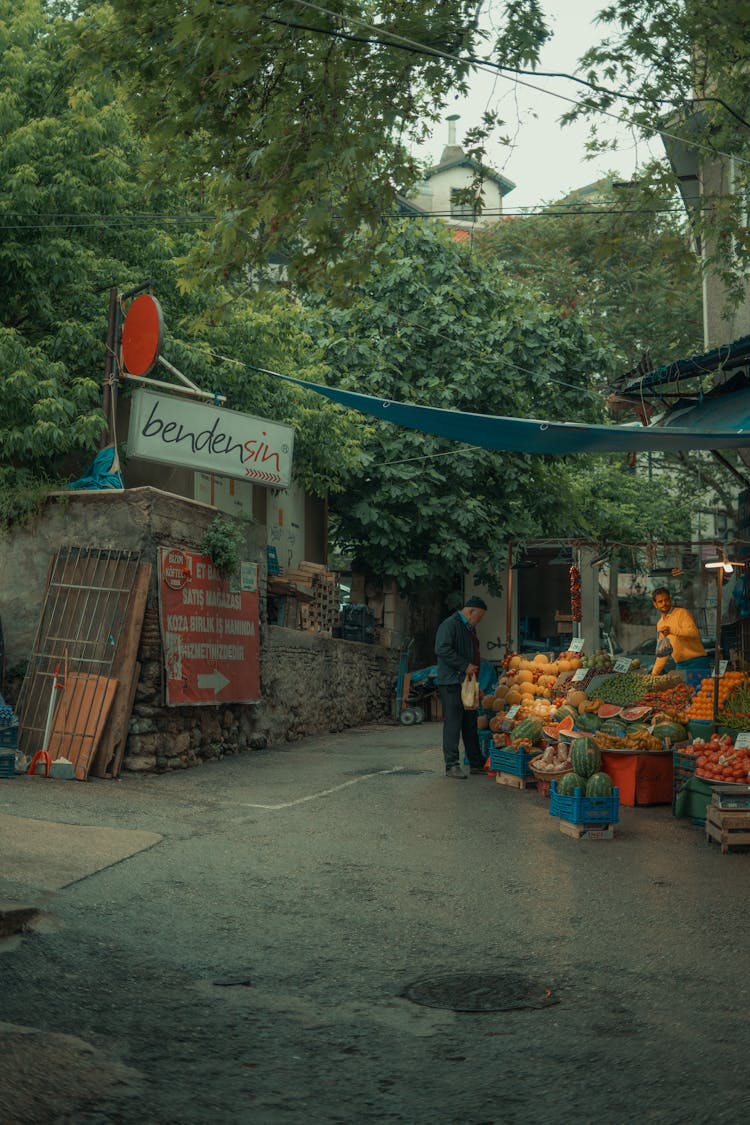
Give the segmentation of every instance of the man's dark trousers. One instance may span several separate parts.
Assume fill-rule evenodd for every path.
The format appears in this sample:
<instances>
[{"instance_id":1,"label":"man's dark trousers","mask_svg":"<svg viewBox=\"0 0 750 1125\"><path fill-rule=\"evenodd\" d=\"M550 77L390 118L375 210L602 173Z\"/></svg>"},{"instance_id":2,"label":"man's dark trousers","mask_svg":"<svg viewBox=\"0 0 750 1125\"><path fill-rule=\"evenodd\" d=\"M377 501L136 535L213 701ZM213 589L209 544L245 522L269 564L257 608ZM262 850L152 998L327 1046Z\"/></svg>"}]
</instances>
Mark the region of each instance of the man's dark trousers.
<instances>
[{"instance_id":1,"label":"man's dark trousers","mask_svg":"<svg viewBox=\"0 0 750 1125\"><path fill-rule=\"evenodd\" d=\"M459 764L459 738L463 738L463 744L471 768L483 769L484 757L480 748L477 727L477 711L466 710L461 703L461 684L439 685L443 716L443 750L446 770Z\"/></svg>"}]
</instances>

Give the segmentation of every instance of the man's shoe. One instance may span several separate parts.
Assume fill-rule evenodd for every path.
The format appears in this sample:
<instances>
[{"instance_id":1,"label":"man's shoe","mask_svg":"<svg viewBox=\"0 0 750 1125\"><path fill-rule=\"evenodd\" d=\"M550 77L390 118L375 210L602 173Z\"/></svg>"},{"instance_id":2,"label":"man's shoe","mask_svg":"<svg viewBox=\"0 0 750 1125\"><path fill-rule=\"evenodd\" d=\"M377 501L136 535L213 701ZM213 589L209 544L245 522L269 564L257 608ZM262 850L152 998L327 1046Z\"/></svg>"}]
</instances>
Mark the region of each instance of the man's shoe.
<instances>
[{"instance_id":1,"label":"man's shoe","mask_svg":"<svg viewBox=\"0 0 750 1125\"><path fill-rule=\"evenodd\" d=\"M486 774L486 771L484 767L476 766L470 766L470 773L473 775Z\"/></svg>"},{"instance_id":2,"label":"man's shoe","mask_svg":"<svg viewBox=\"0 0 750 1125\"><path fill-rule=\"evenodd\" d=\"M464 780L467 779L467 775L462 770L459 765L454 765L447 769L445 776L448 778Z\"/></svg>"}]
</instances>

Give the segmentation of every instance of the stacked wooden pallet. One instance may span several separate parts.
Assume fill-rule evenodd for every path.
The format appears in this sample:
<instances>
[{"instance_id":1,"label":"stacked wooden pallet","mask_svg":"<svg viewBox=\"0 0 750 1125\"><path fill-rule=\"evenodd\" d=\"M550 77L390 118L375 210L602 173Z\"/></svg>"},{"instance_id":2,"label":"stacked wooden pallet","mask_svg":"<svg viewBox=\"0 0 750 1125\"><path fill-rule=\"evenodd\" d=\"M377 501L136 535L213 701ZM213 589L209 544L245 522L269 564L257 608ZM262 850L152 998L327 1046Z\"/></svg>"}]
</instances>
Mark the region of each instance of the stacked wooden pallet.
<instances>
[{"instance_id":1,"label":"stacked wooden pallet","mask_svg":"<svg viewBox=\"0 0 750 1125\"><path fill-rule=\"evenodd\" d=\"M284 577L301 586L307 586L312 590L313 596L311 600L300 605L300 613L301 625L304 630L330 636L333 630L339 623L339 614L341 598L338 573L330 571L322 564L302 561L296 567L287 569L284 573Z\"/></svg>"}]
</instances>

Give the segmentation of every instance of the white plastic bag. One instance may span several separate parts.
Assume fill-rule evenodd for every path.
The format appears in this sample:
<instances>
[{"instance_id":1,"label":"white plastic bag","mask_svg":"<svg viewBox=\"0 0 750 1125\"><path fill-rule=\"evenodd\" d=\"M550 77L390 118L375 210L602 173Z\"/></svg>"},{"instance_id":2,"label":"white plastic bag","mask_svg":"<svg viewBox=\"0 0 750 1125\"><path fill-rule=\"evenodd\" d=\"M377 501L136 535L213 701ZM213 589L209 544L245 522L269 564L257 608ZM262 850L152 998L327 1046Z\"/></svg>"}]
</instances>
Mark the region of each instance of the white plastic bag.
<instances>
[{"instance_id":1,"label":"white plastic bag","mask_svg":"<svg viewBox=\"0 0 750 1125\"><path fill-rule=\"evenodd\" d=\"M475 673L467 673L462 683L461 690L461 698L464 709L469 710L474 710L478 709L479 703L479 686Z\"/></svg>"}]
</instances>

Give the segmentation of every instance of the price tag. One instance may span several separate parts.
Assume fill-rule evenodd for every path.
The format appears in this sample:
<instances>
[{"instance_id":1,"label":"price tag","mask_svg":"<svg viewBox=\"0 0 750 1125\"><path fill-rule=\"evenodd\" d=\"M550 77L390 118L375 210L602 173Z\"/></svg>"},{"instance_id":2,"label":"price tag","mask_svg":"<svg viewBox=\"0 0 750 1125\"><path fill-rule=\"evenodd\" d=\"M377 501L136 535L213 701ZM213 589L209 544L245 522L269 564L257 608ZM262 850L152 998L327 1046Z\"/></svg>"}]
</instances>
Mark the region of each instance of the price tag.
<instances>
[{"instance_id":1,"label":"price tag","mask_svg":"<svg viewBox=\"0 0 750 1125\"><path fill-rule=\"evenodd\" d=\"M723 676L726 672L729 661L727 660L723 660L719 662L719 677Z\"/></svg>"},{"instance_id":2,"label":"price tag","mask_svg":"<svg viewBox=\"0 0 750 1125\"><path fill-rule=\"evenodd\" d=\"M513 705L507 710L506 718L513 719L516 715L520 709L520 705Z\"/></svg>"},{"instance_id":3,"label":"price tag","mask_svg":"<svg viewBox=\"0 0 750 1125\"><path fill-rule=\"evenodd\" d=\"M750 732L740 732L735 736L734 745L735 749L750 748Z\"/></svg>"},{"instance_id":4,"label":"price tag","mask_svg":"<svg viewBox=\"0 0 750 1125\"><path fill-rule=\"evenodd\" d=\"M631 658L621 658L615 661L613 669L614 672L622 673L630 671Z\"/></svg>"},{"instance_id":5,"label":"price tag","mask_svg":"<svg viewBox=\"0 0 750 1125\"><path fill-rule=\"evenodd\" d=\"M585 668L581 667L574 671L572 678L572 682L579 682L585 678L589 670Z\"/></svg>"},{"instance_id":6,"label":"price tag","mask_svg":"<svg viewBox=\"0 0 750 1125\"><path fill-rule=\"evenodd\" d=\"M584 647L584 638L578 637L572 639L568 647L568 652L578 653L582 652Z\"/></svg>"}]
</instances>

